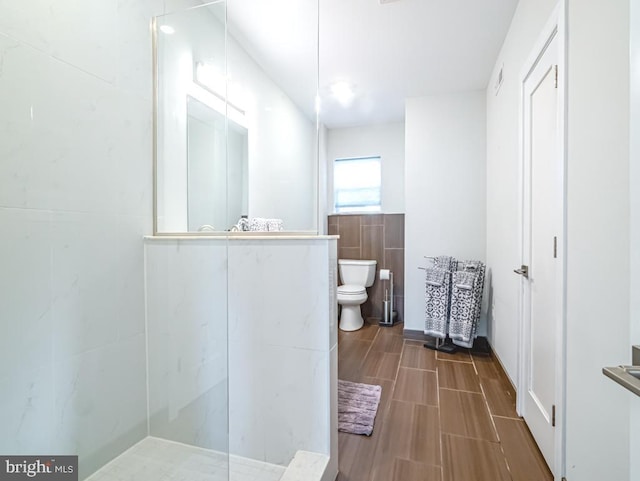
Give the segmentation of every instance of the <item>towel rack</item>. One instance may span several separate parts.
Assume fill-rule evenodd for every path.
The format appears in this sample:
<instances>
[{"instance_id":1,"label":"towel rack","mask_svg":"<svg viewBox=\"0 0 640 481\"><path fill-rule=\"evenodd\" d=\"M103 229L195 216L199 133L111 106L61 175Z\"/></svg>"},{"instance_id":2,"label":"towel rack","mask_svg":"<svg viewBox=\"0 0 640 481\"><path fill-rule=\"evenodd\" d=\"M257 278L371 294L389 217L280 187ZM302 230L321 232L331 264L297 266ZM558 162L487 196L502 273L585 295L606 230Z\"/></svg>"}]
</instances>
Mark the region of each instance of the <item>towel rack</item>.
<instances>
[{"instance_id":1,"label":"towel rack","mask_svg":"<svg viewBox=\"0 0 640 481\"><path fill-rule=\"evenodd\" d=\"M419 271L420 270L425 270L426 272L427 267L424 267L418 266ZM452 274L453 272L454 271L445 270L445 272Z\"/></svg>"},{"instance_id":2,"label":"towel rack","mask_svg":"<svg viewBox=\"0 0 640 481\"><path fill-rule=\"evenodd\" d=\"M466 264L464 263L468 261L457 260L455 261L458 268L460 265L461 264ZM437 257L431 256L422 256L426 259L435 260L436 258ZM422 270L426 270L428 268L424 267L418 266L418 269ZM453 271L447 271L445 272L452 273L453 273Z\"/></svg>"},{"instance_id":3,"label":"towel rack","mask_svg":"<svg viewBox=\"0 0 640 481\"><path fill-rule=\"evenodd\" d=\"M449 327L452 305L452 290L453 286L450 286L449 295L449 303L444 337L435 336L435 343L425 343L423 347L427 348L450 353L455 352L458 344L463 347L472 347L466 345L466 337L458 338L457 336L455 341L449 337ZM473 341L479 320L482 298L482 288L484 284L484 264L480 261L473 261L474 264L479 264L473 269L468 269L475 274L473 292L475 297L471 305L474 306L474 317L471 336L471 344ZM451 259L450 268L453 267L453 270L444 270L448 275L453 275L457 272L467 270L467 263L471 263L472 261ZM435 260L439 257L431 256L422 256L426 259ZM426 271L429 267L418 266L418 269ZM458 317L457 324L468 322L465 320L461 321ZM480 291L476 292L478 288L476 284L479 281ZM461 335L457 331L456 336ZM424 331L427 332L427 327ZM455 268L453 263L455 261Z\"/></svg>"}]
</instances>

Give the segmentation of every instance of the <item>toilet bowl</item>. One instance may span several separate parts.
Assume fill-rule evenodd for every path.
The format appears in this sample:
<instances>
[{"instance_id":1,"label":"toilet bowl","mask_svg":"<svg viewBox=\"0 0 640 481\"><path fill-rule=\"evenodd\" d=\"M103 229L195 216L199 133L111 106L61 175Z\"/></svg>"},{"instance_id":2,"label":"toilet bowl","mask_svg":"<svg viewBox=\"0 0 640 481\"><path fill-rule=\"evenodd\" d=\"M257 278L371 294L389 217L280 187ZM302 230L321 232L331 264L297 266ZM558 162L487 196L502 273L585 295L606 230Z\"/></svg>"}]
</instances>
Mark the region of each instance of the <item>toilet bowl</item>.
<instances>
[{"instance_id":1,"label":"toilet bowl","mask_svg":"<svg viewBox=\"0 0 640 481\"><path fill-rule=\"evenodd\" d=\"M337 296L337 301L342 307L340 319L339 328L344 331L352 331L360 329L363 325L364 321L362 317L360 305L364 303L368 298L366 290L363 286L349 285L343 285L338 287Z\"/></svg>"},{"instance_id":2,"label":"toilet bowl","mask_svg":"<svg viewBox=\"0 0 640 481\"><path fill-rule=\"evenodd\" d=\"M339 259L338 262L340 277L343 283L337 289L337 303L342 306L339 324L339 328L344 331L354 331L360 329L364 323L361 312L361 306L368 298L366 288L371 286L375 279L375 272L376 260L359 260Z\"/></svg>"}]
</instances>

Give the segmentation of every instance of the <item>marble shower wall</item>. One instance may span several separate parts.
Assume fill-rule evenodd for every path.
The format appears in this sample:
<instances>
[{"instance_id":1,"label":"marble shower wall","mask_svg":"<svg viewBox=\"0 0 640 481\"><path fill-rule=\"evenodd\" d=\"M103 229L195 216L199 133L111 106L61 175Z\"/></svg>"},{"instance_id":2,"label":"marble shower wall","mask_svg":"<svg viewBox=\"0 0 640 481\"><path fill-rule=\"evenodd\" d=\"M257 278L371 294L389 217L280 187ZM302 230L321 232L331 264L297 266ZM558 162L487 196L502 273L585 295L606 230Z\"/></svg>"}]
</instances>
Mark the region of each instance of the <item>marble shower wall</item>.
<instances>
[{"instance_id":1,"label":"marble shower wall","mask_svg":"<svg viewBox=\"0 0 640 481\"><path fill-rule=\"evenodd\" d=\"M336 241L324 238L296 239L251 240L235 239L230 242L229 263L230 453L270 463L288 465L298 449L329 455L337 463L337 417L330 414L336 403L330 397L337 394L337 368L331 368L337 360L337 325L335 289Z\"/></svg>"},{"instance_id":2,"label":"marble shower wall","mask_svg":"<svg viewBox=\"0 0 640 481\"><path fill-rule=\"evenodd\" d=\"M228 451L228 406L227 303L227 244L224 238L204 240L196 238L186 241L158 238L145 243L148 351L149 435L224 453Z\"/></svg>"},{"instance_id":3,"label":"marble shower wall","mask_svg":"<svg viewBox=\"0 0 640 481\"><path fill-rule=\"evenodd\" d=\"M144 273L142 237L152 231L152 61L150 19L168 9L181 8L194 2L151 0L0 1L0 238L0 427L0 452L7 454L79 454L81 479L147 435L144 320Z\"/></svg>"},{"instance_id":4,"label":"marble shower wall","mask_svg":"<svg viewBox=\"0 0 640 481\"><path fill-rule=\"evenodd\" d=\"M378 280L378 271L382 269L390 269L394 276L394 307L400 321L404 320L404 214L336 214L328 216L328 234L333 235L340 235L338 242L338 258L345 259L371 259L377 261L375 283L368 290L368 299L361 307L363 316L380 319L382 315L382 308L387 282Z\"/></svg>"},{"instance_id":5,"label":"marble shower wall","mask_svg":"<svg viewBox=\"0 0 640 481\"><path fill-rule=\"evenodd\" d=\"M158 237L145 240L149 349L150 430L151 435L225 452L227 428L230 454L286 466L299 449L331 456L330 468L337 473L337 346L336 279L337 246L334 239L312 237L256 239L237 237L171 239ZM229 425L226 417L228 384Z\"/></svg>"}]
</instances>

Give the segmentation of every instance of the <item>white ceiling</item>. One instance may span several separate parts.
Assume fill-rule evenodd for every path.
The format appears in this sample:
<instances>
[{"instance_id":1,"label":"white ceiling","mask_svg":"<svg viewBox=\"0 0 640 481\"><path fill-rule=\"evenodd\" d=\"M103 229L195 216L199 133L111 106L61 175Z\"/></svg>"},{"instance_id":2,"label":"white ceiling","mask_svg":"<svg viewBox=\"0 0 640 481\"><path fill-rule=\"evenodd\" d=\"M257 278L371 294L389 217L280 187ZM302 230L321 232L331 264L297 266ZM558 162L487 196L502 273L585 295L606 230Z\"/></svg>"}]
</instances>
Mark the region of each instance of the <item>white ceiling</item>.
<instances>
[{"instance_id":1,"label":"white ceiling","mask_svg":"<svg viewBox=\"0 0 640 481\"><path fill-rule=\"evenodd\" d=\"M319 88L321 99L320 121L330 128L404 121L404 98L486 88L496 59L517 4L517 0L398 0L382 4L377 0L319 0ZM275 82L309 115L313 117L314 101L318 72L316 64L317 33L316 0L228 0L229 30L258 61ZM354 88L355 98L349 106L343 106L332 97L329 85L338 80L348 81Z\"/></svg>"}]
</instances>

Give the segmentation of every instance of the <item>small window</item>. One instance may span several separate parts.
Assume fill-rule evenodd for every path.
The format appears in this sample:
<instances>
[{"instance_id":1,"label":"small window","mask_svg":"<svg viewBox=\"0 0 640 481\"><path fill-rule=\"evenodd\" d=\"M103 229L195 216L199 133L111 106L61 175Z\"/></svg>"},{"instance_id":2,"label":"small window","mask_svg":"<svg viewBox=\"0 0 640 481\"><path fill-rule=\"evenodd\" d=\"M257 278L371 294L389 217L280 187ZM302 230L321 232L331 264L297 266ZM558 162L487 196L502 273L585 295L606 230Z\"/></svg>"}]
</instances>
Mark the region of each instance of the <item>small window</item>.
<instances>
[{"instance_id":1,"label":"small window","mask_svg":"<svg viewBox=\"0 0 640 481\"><path fill-rule=\"evenodd\" d=\"M334 208L336 213L347 212L379 212L381 208L381 157L365 157L359 158L335 159L334 164Z\"/></svg>"}]
</instances>

